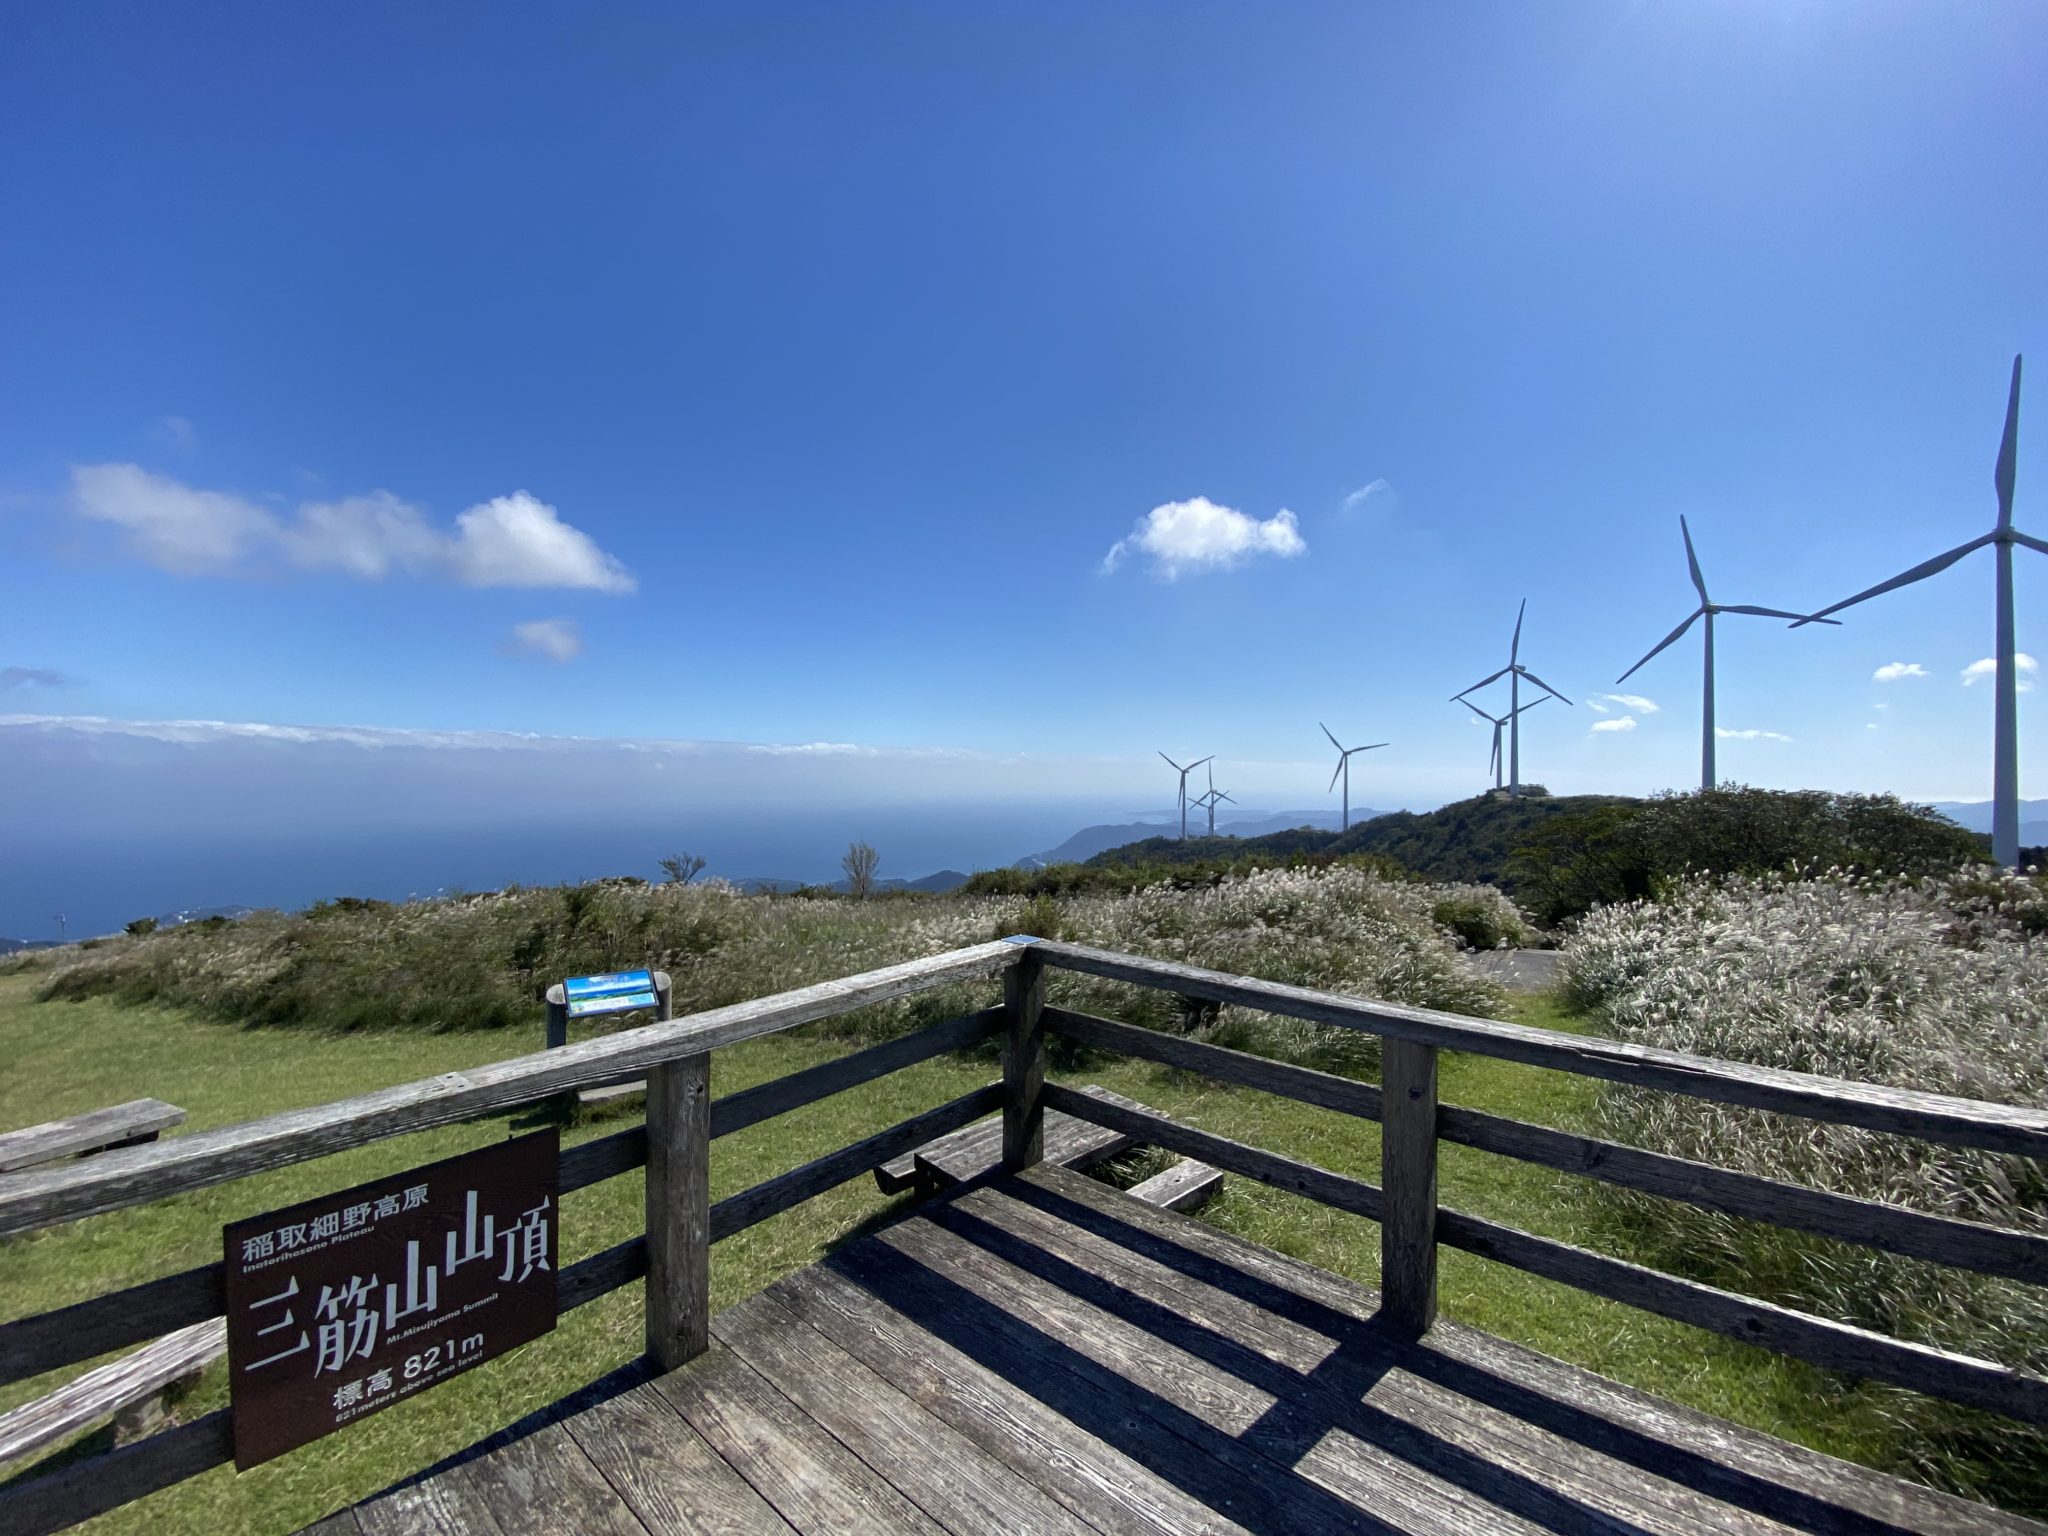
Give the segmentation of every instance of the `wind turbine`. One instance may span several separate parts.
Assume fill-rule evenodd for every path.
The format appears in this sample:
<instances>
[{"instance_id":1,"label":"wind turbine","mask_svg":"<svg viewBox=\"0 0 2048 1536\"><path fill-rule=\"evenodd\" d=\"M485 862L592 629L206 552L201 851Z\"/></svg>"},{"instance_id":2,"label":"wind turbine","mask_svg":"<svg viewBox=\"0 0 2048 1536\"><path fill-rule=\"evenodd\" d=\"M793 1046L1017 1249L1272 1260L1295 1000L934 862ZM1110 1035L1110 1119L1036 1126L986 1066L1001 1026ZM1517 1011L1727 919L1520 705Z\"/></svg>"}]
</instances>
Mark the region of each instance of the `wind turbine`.
<instances>
[{"instance_id":1,"label":"wind turbine","mask_svg":"<svg viewBox=\"0 0 2048 1536\"><path fill-rule=\"evenodd\" d=\"M1208 788L1205 794L1197 798L1194 803L1206 807L1208 814L1208 835L1212 838L1215 834L1215 812L1217 804L1225 801L1236 803L1226 792L1217 790L1213 782L1213 767L1208 772Z\"/></svg>"},{"instance_id":2,"label":"wind turbine","mask_svg":"<svg viewBox=\"0 0 2048 1536\"><path fill-rule=\"evenodd\" d=\"M1806 623L1938 573L1988 544L1996 549L1996 653L1992 849L1995 860L2004 867L2017 867L2019 849L2018 756L2016 727L2017 693L2012 568L2012 552L2015 544L2048 554L2048 543L2019 532L2012 525L2022 358L2014 357L2003 435L1994 471L1994 486L2000 508L1995 529L1799 622Z\"/></svg>"},{"instance_id":3,"label":"wind turbine","mask_svg":"<svg viewBox=\"0 0 2048 1536\"><path fill-rule=\"evenodd\" d=\"M1704 618L1704 656L1701 789L1712 789L1716 784L1715 739L1714 617L1719 613L1729 613L1809 622L1809 616L1760 606L1715 604L1709 597L1684 517L1679 518L1692 582L1700 597L1700 606L1682 623L1616 681L1618 687L1656 655L1682 637L1696 621ZM1840 623L1830 619L1821 622Z\"/></svg>"},{"instance_id":4,"label":"wind turbine","mask_svg":"<svg viewBox=\"0 0 2048 1536\"><path fill-rule=\"evenodd\" d=\"M1502 777L1504 766L1502 752L1502 733L1509 720L1508 716L1495 717L1465 699L1460 699L1473 713L1492 724L1493 728L1489 769L1496 774L1495 790L1503 788ZM1520 712L1527 712L1546 700L1547 696L1540 696L1531 703L1520 707Z\"/></svg>"},{"instance_id":5,"label":"wind turbine","mask_svg":"<svg viewBox=\"0 0 2048 1536\"><path fill-rule=\"evenodd\" d=\"M1358 753L1383 747L1389 744L1385 742L1345 749L1326 725L1319 721L1319 725L1340 755L1329 787L1336 787L1341 776L1343 783L1343 797L1342 830L1348 830L1348 766L1350 757Z\"/></svg>"},{"instance_id":6,"label":"wind turbine","mask_svg":"<svg viewBox=\"0 0 2048 1536\"><path fill-rule=\"evenodd\" d=\"M1181 839L1186 840L1186 812L1188 801L1186 793L1186 776L1196 768L1213 761L1213 755L1193 762L1184 767L1173 760L1161 751L1159 755L1173 767L1179 775L1178 803L1181 817Z\"/></svg>"},{"instance_id":7,"label":"wind turbine","mask_svg":"<svg viewBox=\"0 0 2048 1536\"><path fill-rule=\"evenodd\" d=\"M1526 597L1522 602L1511 641L1510 661L1508 665L1453 696L1453 702L1469 702L1468 695L1506 675L1510 681L1510 708L1506 717L1509 740L1509 793L1511 798L1519 798L1519 716L1524 710L1519 701L1519 683L1525 678L1568 706L1574 703L1518 662L1519 638L1527 602Z\"/></svg>"}]
</instances>

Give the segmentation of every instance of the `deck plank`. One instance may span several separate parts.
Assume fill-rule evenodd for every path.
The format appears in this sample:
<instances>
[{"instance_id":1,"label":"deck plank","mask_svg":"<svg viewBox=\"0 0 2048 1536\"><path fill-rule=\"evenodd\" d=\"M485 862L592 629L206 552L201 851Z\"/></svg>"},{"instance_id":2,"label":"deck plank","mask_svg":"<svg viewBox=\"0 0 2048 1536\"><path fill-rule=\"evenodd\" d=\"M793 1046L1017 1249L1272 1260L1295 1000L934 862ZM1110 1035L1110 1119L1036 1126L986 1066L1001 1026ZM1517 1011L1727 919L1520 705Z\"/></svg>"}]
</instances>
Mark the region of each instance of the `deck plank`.
<instances>
[{"instance_id":1,"label":"deck plank","mask_svg":"<svg viewBox=\"0 0 2048 1536\"><path fill-rule=\"evenodd\" d=\"M1134 1387L1141 1410L1190 1439L1193 1451L1231 1468L1249 1491L1297 1504L1311 1528L1321 1528L1343 1509L1354 1522L1363 1510L1409 1536L1533 1536L1542 1528L1477 1491L1411 1466L1400 1457L1342 1432L1284 1399L1285 1373L1260 1370L1259 1357L1167 1307L1144 1306L1142 1324L1098 1305L1116 1288L1025 1243L1007 1244L970 1213L941 1205L928 1220L892 1230L882 1239L927 1263L982 1299ZM1568 1529L1623 1536L1627 1528L1574 1507ZM1039 1269L1056 1269L1060 1278L1047 1278Z\"/></svg>"},{"instance_id":2,"label":"deck plank","mask_svg":"<svg viewBox=\"0 0 2048 1536\"><path fill-rule=\"evenodd\" d=\"M445 1476L469 1486L478 1494L505 1536L545 1536L570 1529L584 1536L647 1536L647 1530L561 1424L551 1424L496 1449L491 1455L456 1466Z\"/></svg>"},{"instance_id":3,"label":"deck plank","mask_svg":"<svg viewBox=\"0 0 2048 1536\"><path fill-rule=\"evenodd\" d=\"M931 1331L1051 1406L1065 1418L1112 1442L1163 1478L1252 1532L1347 1531L1386 1533L1400 1530L1308 1480L1291 1475L1237 1441L1234 1431L1257 1418L1225 1388L1183 1358L1158 1361L1102 1360L1109 1353L1086 1308L1062 1306L1056 1298L1023 1295L968 1263L965 1247L922 1220L844 1249L830 1262L892 1305L911 1312Z\"/></svg>"},{"instance_id":4,"label":"deck plank","mask_svg":"<svg viewBox=\"0 0 2048 1536\"><path fill-rule=\"evenodd\" d=\"M651 1384L645 1382L616 1397L565 1420L563 1427L652 1536L788 1536L793 1529L764 1498L702 1439Z\"/></svg>"},{"instance_id":5,"label":"deck plank","mask_svg":"<svg viewBox=\"0 0 2048 1536\"><path fill-rule=\"evenodd\" d=\"M772 1297L759 1294L720 1315L717 1336L768 1381L946 1529L962 1536L1001 1532L1022 1536L1073 1536L1096 1529L1067 1512L1035 1484L1019 1476L809 1328Z\"/></svg>"},{"instance_id":6,"label":"deck plank","mask_svg":"<svg viewBox=\"0 0 2048 1536\"><path fill-rule=\"evenodd\" d=\"M1247 1348L1270 1368L1250 1363L1251 1377L1283 1399L1286 1406L1259 1427L1280 1446L1334 1429L1536 1522L1596 1530L1606 1521L1667 1536L1713 1531L1738 1536L1781 1536L1787 1527L1639 1471L1412 1377L1398 1366L1398 1353L1375 1326L1346 1319L1323 1331L1289 1323L1233 1292L1190 1277L1115 1239L1056 1220L994 1188L961 1200L962 1210L1106 1282L1144 1310L1176 1312L1212 1332L1219 1344ZM1219 1363L1232 1361L1235 1350L1211 1347Z\"/></svg>"},{"instance_id":7,"label":"deck plank","mask_svg":"<svg viewBox=\"0 0 2048 1536\"><path fill-rule=\"evenodd\" d=\"M785 1278L769 1292L807 1323L994 1456L1035 1481L1065 1507L1112 1536L1242 1536L1244 1529L1131 1459L1124 1451L1073 1423L1044 1402L930 1333L833 1269L820 1265Z\"/></svg>"},{"instance_id":8,"label":"deck plank","mask_svg":"<svg viewBox=\"0 0 2048 1536\"><path fill-rule=\"evenodd\" d=\"M363 1536L505 1536L477 1489L445 1473L404 1485L356 1506L357 1524Z\"/></svg>"},{"instance_id":9,"label":"deck plank","mask_svg":"<svg viewBox=\"0 0 2048 1536\"><path fill-rule=\"evenodd\" d=\"M703 1439L798 1531L822 1535L909 1532L938 1536L942 1528L726 1348L717 1346L681 1370L657 1379L653 1385Z\"/></svg>"},{"instance_id":10,"label":"deck plank","mask_svg":"<svg viewBox=\"0 0 2048 1536\"><path fill-rule=\"evenodd\" d=\"M1918 1532L1949 1536L1961 1531L2040 1536L2047 1528L2018 1516L1846 1462L1677 1404L1472 1328L1443 1322L1401 1361L1408 1372L1560 1435L1575 1444L1802 1530ZM1351 1281L1215 1228L1139 1205L1093 1181L1044 1167L1028 1171L1007 1186L1016 1197L1093 1230L1143 1231L1172 1266L1196 1277L1230 1277L1265 1309L1313 1327L1334 1327L1336 1318L1370 1321L1378 1304L1374 1293Z\"/></svg>"}]
</instances>

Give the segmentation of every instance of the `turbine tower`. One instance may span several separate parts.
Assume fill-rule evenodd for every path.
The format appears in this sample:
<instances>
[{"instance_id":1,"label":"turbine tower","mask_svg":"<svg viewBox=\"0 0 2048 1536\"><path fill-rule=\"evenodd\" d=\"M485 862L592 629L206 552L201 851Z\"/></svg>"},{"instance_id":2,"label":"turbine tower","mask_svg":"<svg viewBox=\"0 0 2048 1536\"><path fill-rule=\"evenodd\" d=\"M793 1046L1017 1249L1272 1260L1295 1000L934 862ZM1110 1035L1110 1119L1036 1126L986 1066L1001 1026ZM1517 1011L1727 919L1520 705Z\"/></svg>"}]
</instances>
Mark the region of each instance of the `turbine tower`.
<instances>
[{"instance_id":1,"label":"turbine tower","mask_svg":"<svg viewBox=\"0 0 2048 1536\"><path fill-rule=\"evenodd\" d=\"M1494 788L1498 790L1503 788L1503 772L1502 735L1510 717L1504 716L1494 717L1468 700L1461 699L1472 712L1493 725L1489 770L1495 773L1496 781ZM1546 700L1546 696L1540 696L1529 704L1520 707L1520 712L1527 712Z\"/></svg>"},{"instance_id":2,"label":"turbine tower","mask_svg":"<svg viewBox=\"0 0 2048 1536\"><path fill-rule=\"evenodd\" d=\"M1186 791L1186 776L1195 769L1213 761L1213 756L1197 760L1184 767L1176 762L1161 751L1159 755L1179 774L1178 803L1181 820L1180 840L1186 840L1186 813L1188 802Z\"/></svg>"},{"instance_id":3,"label":"turbine tower","mask_svg":"<svg viewBox=\"0 0 2048 1536\"><path fill-rule=\"evenodd\" d=\"M1726 613L1807 621L1810 616L1758 606L1715 604L1709 597L1684 517L1679 518L1691 579L1700 599L1699 608L1617 680L1618 687L1656 655L1680 639L1695 622L1704 618L1704 655L1701 786L1704 791L1716 787L1716 745L1714 646L1714 619L1717 614ZM1837 625L1838 621L1828 619L1819 621Z\"/></svg>"},{"instance_id":4,"label":"turbine tower","mask_svg":"<svg viewBox=\"0 0 2048 1536\"><path fill-rule=\"evenodd\" d=\"M1512 638L1509 664L1453 696L1453 702L1469 702L1469 695L1505 676L1510 680L1510 707L1506 717L1509 742L1509 794L1512 799L1520 796L1519 762L1519 715L1525 711L1519 700L1519 683L1524 678L1543 689L1546 696L1554 697L1569 706L1574 703L1518 662L1519 639L1527 602L1526 597L1521 604Z\"/></svg>"},{"instance_id":5,"label":"turbine tower","mask_svg":"<svg viewBox=\"0 0 2048 1536\"><path fill-rule=\"evenodd\" d=\"M2015 544L2048 554L2048 543L2019 532L2012 526L2022 359L2015 355L2002 441L1993 473L1998 504L1998 521L1993 530L1865 591L1839 602L1800 622L1809 622L1933 575L1988 544L1996 549L1996 656L1992 852L1997 863L2009 868L2018 866L2019 841L2017 718L2012 559Z\"/></svg>"},{"instance_id":6,"label":"turbine tower","mask_svg":"<svg viewBox=\"0 0 2048 1536\"><path fill-rule=\"evenodd\" d=\"M1233 797L1215 787L1213 781L1213 766L1208 770L1208 788L1205 794L1196 798L1195 804L1206 807L1208 814L1208 836L1213 837L1215 833L1215 817L1216 805L1221 802L1236 803Z\"/></svg>"},{"instance_id":7,"label":"turbine tower","mask_svg":"<svg viewBox=\"0 0 2048 1536\"><path fill-rule=\"evenodd\" d=\"M1329 788L1336 788L1341 775L1343 786L1342 830L1348 830L1348 766L1350 757L1358 753L1383 747L1389 744L1385 742L1345 749L1326 725L1319 721L1319 725L1340 755Z\"/></svg>"}]
</instances>

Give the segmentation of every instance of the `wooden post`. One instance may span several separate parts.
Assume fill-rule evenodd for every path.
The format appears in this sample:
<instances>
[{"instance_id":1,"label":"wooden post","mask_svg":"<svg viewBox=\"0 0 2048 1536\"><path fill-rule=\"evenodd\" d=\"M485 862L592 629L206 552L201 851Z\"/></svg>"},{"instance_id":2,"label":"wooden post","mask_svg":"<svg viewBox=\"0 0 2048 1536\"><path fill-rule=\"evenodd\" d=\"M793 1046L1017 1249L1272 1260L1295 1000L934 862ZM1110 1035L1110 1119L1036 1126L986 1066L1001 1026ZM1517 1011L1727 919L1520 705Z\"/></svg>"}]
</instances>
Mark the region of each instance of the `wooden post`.
<instances>
[{"instance_id":1,"label":"wooden post","mask_svg":"<svg viewBox=\"0 0 2048 1536\"><path fill-rule=\"evenodd\" d=\"M709 1174L710 1116L710 1055L703 1052L657 1066L648 1073L646 1104L647 1156L646 1175L647 1273L645 1301L646 1350L659 1370L669 1372L702 1352L708 1347L710 1273Z\"/></svg>"},{"instance_id":2,"label":"wooden post","mask_svg":"<svg viewBox=\"0 0 2048 1536\"><path fill-rule=\"evenodd\" d=\"M673 993L671 976L665 971L652 971L653 988L657 999L656 1021L670 1021L673 1017Z\"/></svg>"},{"instance_id":3,"label":"wooden post","mask_svg":"<svg viewBox=\"0 0 2048 1536\"><path fill-rule=\"evenodd\" d=\"M1011 1172L1039 1163L1043 1154L1043 1107L1041 1099L1045 1068L1045 1037L1042 1020L1046 978L1042 960L1027 950L1004 975L1003 988L1008 1030L1004 1051L1003 1167Z\"/></svg>"},{"instance_id":4,"label":"wooden post","mask_svg":"<svg viewBox=\"0 0 2048 1536\"><path fill-rule=\"evenodd\" d=\"M568 1016L565 985L561 983L551 984L546 993L546 1019L545 1048L552 1049L564 1046L567 1042Z\"/></svg>"},{"instance_id":5,"label":"wooden post","mask_svg":"<svg viewBox=\"0 0 2048 1536\"><path fill-rule=\"evenodd\" d=\"M1384 1199L1381 1272L1382 1318L1404 1334L1419 1335L1431 1328L1437 1313L1436 1249L1438 1064L1436 1047L1385 1037L1382 1046L1383 1067L1382 1180Z\"/></svg>"}]
</instances>

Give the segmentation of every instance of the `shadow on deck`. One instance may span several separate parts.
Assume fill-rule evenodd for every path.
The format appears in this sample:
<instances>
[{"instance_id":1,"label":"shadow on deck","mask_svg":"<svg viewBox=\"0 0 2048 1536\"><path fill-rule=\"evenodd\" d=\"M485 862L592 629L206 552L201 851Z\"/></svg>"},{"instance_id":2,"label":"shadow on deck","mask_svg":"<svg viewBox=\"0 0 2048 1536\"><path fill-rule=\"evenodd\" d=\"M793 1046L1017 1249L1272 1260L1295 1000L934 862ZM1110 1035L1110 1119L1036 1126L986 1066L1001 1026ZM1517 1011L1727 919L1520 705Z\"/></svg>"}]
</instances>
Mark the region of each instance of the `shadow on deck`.
<instances>
[{"instance_id":1,"label":"shadow on deck","mask_svg":"<svg viewBox=\"0 0 2048 1536\"><path fill-rule=\"evenodd\" d=\"M1710 1418L1467 1328L1440 1322L1420 1343L1394 1339L1373 1323L1378 1298L1356 1285L1054 1166L969 1184L718 1316L710 1351L663 1378L630 1370L315 1528L326 1533L791 1531L1044 1532L1411 1532L1458 1536L1532 1532L2041 1532L2043 1527Z\"/></svg>"}]
</instances>

